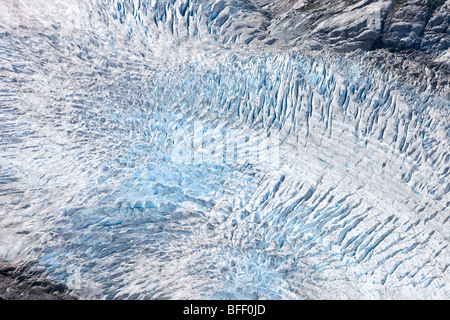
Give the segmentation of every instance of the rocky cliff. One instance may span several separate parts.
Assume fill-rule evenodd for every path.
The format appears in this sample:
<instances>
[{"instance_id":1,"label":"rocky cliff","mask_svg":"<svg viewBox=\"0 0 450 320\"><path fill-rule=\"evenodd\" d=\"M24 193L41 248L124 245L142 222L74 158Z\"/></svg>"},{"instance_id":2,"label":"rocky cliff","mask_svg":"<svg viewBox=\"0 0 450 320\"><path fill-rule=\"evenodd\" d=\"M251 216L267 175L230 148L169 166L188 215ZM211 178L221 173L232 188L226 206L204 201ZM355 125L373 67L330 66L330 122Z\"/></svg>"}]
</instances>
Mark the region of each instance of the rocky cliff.
<instances>
[{"instance_id":1,"label":"rocky cliff","mask_svg":"<svg viewBox=\"0 0 450 320\"><path fill-rule=\"evenodd\" d=\"M63 284L52 282L48 280L39 272L34 270L28 266L15 266L5 261L0 260L0 300L73 300L74 298L69 295L67 287Z\"/></svg>"},{"instance_id":2,"label":"rocky cliff","mask_svg":"<svg viewBox=\"0 0 450 320\"><path fill-rule=\"evenodd\" d=\"M281 1L253 0L255 4L270 13L272 17L271 32L279 34L284 34L284 38L294 44L304 43L306 39L316 49L319 43L311 40L319 40L322 46L328 46L346 52L358 49L368 50L380 48L385 48L396 51L408 49L415 49L428 52L448 50L450 42L450 31L448 27L450 22L450 1L440 0L415 0L411 1L399 0L366 0L354 1L305 0L291 1L285 4Z\"/></svg>"},{"instance_id":3,"label":"rocky cliff","mask_svg":"<svg viewBox=\"0 0 450 320\"><path fill-rule=\"evenodd\" d=\"M449 48L450 42L450 0L359 0L334 1L326 0L295 0L291 1L271 0L251 0L254 5L261 10L265 11L270 18L269 32L272 37L284 40L289 46L320 50L326 48L341 52L348 52L363 51L368 52L368 56L379 60L380 52L389 59L383 61L385 65L391 65L417 78L426 73L431 74L432 82L438 86L448 86L448 81L450 54Z\"/></svg>"}]
</instances>

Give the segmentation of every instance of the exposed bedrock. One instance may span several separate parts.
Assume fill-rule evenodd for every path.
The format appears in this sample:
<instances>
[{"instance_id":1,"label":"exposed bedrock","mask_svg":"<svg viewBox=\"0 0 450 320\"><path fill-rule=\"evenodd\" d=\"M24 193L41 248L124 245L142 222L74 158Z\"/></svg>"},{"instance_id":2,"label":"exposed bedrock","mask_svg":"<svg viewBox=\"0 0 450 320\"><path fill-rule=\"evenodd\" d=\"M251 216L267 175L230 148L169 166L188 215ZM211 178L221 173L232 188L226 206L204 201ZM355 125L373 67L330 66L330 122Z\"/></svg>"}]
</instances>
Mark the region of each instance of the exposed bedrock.
<instances>
[{"instance_id":1,"label":"exposed bedrock","mask_svg":"<svg viewBox=\"0 0 450 320\"><path fill-rule=\"evenodd\" d=\"M315 43L311 45L314 49L320 46L329 46L339 50L348 52L357 49L367 50L377 48L386 48L394 50L409 49L416 49L424 51L445 50L449 48L449 32L448 28L450 17L448 13L450 8L450 1L438 0L417 0L413 1L395 0L372 0L352 1L306 0L290 1L288 6L280 1L251 0L272 15L271 28L272 33L279 33L281 37L289 41L293 41L297 44L306 39L320 40L321 44Z\"/></svg>"},{"instance_id":2,"label":"exposed bedrock","mask_svg":"<svg viewBox=\"0 0 450 320\"><path fill-rule=\"evenodd\" d=\"M8 262L0 260L0 300L73 300L74 298L70 296L66 285L49 281L38 271L34 270L32 266L15 266Z\"/></svg>"},{"instance_id":3,"label":"exposed bedrock","mask_svg":"<svg viewBox=\"0 0 450 320\"><path fill-rule=\"evenodd\" d=\"M366 0L356 1L302 0L285 2L280 0L271 1L265 0L250 0L256 6L266 11L271 18L268 30L272 38L284 40L289 46L317 50L328 49L346 53L364 50L380 64L397 71L407 78L424 82L424 75L435 86L442 88L448 87L448 81L450 54L449 50L450 38L450 1L440 0ZM380 59L380 53L391 60Z\"/></svg>"}]
</instances>

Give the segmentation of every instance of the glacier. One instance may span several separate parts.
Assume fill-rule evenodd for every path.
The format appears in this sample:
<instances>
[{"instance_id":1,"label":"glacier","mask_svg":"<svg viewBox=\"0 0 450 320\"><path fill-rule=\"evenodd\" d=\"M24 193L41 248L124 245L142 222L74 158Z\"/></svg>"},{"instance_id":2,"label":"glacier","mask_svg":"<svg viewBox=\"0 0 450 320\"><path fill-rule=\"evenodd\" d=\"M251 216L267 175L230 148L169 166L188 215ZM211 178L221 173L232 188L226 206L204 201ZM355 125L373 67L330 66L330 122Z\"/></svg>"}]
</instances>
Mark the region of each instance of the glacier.
<instances>
[{"instance_id":1,"label":"glacier","mask_svg":"<svg viewBox=\"0 0 450 320\"><path fill-rule=\"evenodd\" d=\"M449 123L449 96L426 82L415 83L387 68L367 63L365 51L351 55L328 51L313 51L291 46L270 33L269 16L249 1L176 0L164 1L78 1L8 0L0 2L0 259L43 272L48 279L65 284L74 296L86 299L443 299L450 298Z\"/></svg>"}]
</instances>

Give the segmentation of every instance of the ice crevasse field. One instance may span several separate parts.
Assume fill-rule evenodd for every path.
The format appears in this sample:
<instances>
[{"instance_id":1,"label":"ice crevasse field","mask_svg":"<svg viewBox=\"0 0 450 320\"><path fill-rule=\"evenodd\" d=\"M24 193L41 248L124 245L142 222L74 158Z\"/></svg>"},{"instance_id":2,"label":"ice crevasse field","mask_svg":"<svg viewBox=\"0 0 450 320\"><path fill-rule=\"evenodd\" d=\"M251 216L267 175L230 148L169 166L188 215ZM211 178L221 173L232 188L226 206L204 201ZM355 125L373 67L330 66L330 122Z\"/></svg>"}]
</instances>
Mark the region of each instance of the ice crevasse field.
<instances>
[{"instance_id":1,"label":"ice crevasse field","mask_svg":"<svg viewBox=\"0 0 450 320\"><path fill-rule=\"evenodd\" d=\"M268 33L264 15L245 1L179 0L157 1L84 1L2 0L0 4L0 259L40 269L49 279L66 284L78 298L93 299L435 299L450 298L449 98L425 87L412 86L386 70L367 66L358 55L320 54L286 46Z\"/></svg>"}]
</instances>

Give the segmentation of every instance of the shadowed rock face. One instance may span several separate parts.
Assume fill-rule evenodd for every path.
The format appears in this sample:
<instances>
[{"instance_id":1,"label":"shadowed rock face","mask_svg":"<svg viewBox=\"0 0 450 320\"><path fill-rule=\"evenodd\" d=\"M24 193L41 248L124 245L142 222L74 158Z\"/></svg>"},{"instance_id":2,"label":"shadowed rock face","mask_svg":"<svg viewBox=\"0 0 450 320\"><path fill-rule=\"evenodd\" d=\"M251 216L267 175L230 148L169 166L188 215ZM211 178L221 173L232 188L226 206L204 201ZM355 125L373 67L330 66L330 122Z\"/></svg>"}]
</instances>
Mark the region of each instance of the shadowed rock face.
<instances>
[{"instance_id":1,"label":"shadowed rock face","mask_svg":"<svg viewBox=\"0 0 450 320\"><path fill-rule=\"evenodd\" d=\"M421 38L421 48L428 50L447 50L450 46L450 31L449 27L450 23L450 16L449 14L450 10L449 1L446 1L444 5L439 6L434 9L430 17L425 26L423 34ZM443 1L436 1L440 3Z\"/></svg>"},{"instance_id":2,"label":"shadowed rock face","mask_svg":"<svg viewBox=\"0 0 450 320\"><path fill-rule=\"evenodd\" d=\"M339 51L348 52L358 49L367 50L378 48L386 48L394 50L413 49L427 51L448 49L450 36L448 31L450 2L443 0L418 0L414 1L392 0L331 1L327 0L302 0L285 2L281 1L251 0L258 6L270 13L272 17L270 30L279 37L287 40L294 44L307 43L312 48L331 47Z\"/></svg>"},{"instance_id":3,"label":"shadowed rock face","mask_svg":"<svg viewBox=\"0 0 450 320\"><path fill-rule=\"evenodd\" d=\"M16 267L4 261L0 261L0 300L73 300L74 298L69 295L67 287L65 285L51 282L44 278L41 274L26 267Z\"/></svg>"},{"instance_id":4,"label":"shadowed rock face","mask_svg":"<svg viewBox=\"0 0 450 320\"><path fill-rule=\"evenodd\" d=\"M449 46L449 34L447 33L449 20L449 14L448 16L449 6L443 1L432 1L421 0L417 1L398 1L392 7L385 20L385 25L382 37L382 46L398 50L405 49L416 49L425 51L436 50L446 50Z\"/></svg>"},{"instance_id":5,"label":"shadowed rock face","mask_svg":"<svg viewBox=\"0 0 450 320\"><path fill-rule=\"evenodd\" d=\"M412 1L398 0L362 0L358 1L300 0L286 1L249 0L258 8L267 12L266 16L271 17L268 29L270 37L285 41L289 47L302 48L314 50L329 50L346 53L356 52L361 50L366 52L369 59L373 58L377 64L396 72L403 77L420 83L429 82L435 87L444 88L448 86L450 33L450 1L440 0L416 0ZM380 59L380 55L389 59ZM427 79L423 78L427 73Z\"/></svg>"}]
</instances>

